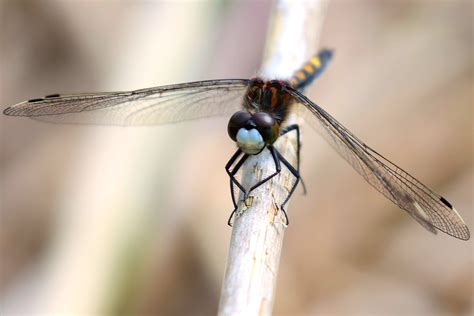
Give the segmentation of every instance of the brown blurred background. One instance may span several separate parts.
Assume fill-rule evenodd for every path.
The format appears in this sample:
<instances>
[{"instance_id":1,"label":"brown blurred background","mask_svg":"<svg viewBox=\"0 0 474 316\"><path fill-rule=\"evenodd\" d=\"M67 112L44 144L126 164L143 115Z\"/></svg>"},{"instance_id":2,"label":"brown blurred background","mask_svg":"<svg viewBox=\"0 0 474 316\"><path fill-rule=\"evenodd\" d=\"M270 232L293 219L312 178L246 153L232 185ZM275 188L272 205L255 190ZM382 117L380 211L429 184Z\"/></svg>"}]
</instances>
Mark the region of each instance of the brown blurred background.
<instances>
[{"instance_id":1,"label":"brown blurred background","mask_svg":"<svg viewBox=\"0 0 474 316\"><path fill-rule=\"evenodd\" d=\"M216 313L231 231L225 224L232 206L224 166L235 147L226 134L226 117L158 127L138 128L55 126L24 119L1 116L0 185L0 314L17 315L60 313L90 315L207 315ZM307 94L367 143L454 203L472 231L473 215L473 6L471 1L364 1L330 1L320 45L336 49L335 61ZM0 2L0 109L17 102L52 93L135 89L164 84L214 78L246 78L256 75L263 51L271 2L230 1L218 2L26 1L4 0ZM473 245L441 234L433 236L364 182L310 127L303 127L302 171L309 195L295 194L290 206L291 225L287 228L279 274L274 315L469 315L473 314Z\"/></svg>"}]
</instances>

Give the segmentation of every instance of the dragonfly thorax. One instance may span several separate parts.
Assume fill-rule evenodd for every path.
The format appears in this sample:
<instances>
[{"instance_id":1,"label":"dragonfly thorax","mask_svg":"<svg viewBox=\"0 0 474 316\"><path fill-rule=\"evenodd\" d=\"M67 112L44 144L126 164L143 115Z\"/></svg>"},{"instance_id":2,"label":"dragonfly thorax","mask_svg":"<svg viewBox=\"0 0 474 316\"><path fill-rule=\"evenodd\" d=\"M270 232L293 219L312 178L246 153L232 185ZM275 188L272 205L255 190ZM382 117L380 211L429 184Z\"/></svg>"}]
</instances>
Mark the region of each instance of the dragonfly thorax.
<instances>
[{"instance_id":1,"label":"dragonfly thorax","mask_svg":"<svg viewBox=\"0 0 474 316\"><path fill-rule=\"evenodd\" d=\"M261 152L265 146L273 144L279 136L280 128L278 122L269 113L263 112L259 112L254 114L244 111L237 112L230 118L228 126L228 133L229 135L245 153L255 155Z\"/></svg>"},{"instance_id":2,"label":"dragonfly thorax","mask_svg":"<svg viewBox=\"0 0 474 316\"><path fill-rule=\"evenodd\" d=\"M271 113L272 117L280 124L285 120L288 114L290 107L294 100L287 90L290 86L288 82L280 80L263 80L259 78L255 78L250 81L249 86L244 97L244 101L243 105L246 110L252 113L263 112Z\"/></svg>"}]
</instances>

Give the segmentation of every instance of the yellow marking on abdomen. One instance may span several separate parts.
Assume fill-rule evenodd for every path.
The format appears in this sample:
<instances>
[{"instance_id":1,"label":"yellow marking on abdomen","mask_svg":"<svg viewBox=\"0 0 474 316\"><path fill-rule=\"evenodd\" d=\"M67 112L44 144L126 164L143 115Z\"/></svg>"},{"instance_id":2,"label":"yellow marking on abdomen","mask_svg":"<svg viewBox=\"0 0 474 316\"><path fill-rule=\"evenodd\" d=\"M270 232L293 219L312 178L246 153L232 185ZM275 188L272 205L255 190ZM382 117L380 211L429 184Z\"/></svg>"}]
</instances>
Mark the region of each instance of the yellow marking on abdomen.
<instances>
[{"instance_id":1,"label":"yellow marking on abdomen","mask_svg":"<svg viewBox=\"0 0 474 316\"><path fill-rule=\"evenodd\" d=\"M311 63L307 63L303 68L306 73L308 74L312 74L315 70L312 64Z\"/></svg>"},{"instance_id":2,"label":"yellow marking on abdomen","mask_svg":"<svg viewBox=\"0 0 474 316\"><path fill-rule=\"evenodd\" d=\"M299 70L301 71L296 72L294 76L295 77L300 80L301 80L301 81L306 79L307 76L306 75L303 71Z\"/></svg>"},{"instance_id":3,"label":"yellow marking on abdomen","mask_svg":"<svg viewBox=\"0 0 474 316\"><path fill-rule=\"evenodd\" d=\"M313 56L288 80L291 85L296 88L299 89L303 88L320 75L326 66L331 57L331 52L326 50L321 50L318 55Z\"/></svg>"},{"instance_id":4,"label":"yellow marking on abdomen","mask_svg":"<svg viewBox=\"0 0 474 316\"><path fill-rule=\"evenodd\" d=\"M313 56L310 60L309 62L317 68L321 67L321 62L319 57L317 56Z\"/></svg>"}]
</instances>

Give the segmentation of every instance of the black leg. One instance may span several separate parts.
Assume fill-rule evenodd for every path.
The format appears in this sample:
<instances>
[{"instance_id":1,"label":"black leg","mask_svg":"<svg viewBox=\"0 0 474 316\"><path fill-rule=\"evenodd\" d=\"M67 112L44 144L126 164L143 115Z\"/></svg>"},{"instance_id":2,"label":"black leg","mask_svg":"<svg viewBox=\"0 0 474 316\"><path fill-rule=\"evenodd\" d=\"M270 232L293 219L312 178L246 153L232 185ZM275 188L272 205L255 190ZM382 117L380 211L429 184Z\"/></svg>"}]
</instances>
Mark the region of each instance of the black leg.
<instances>
[{"instance_id":1,"label":"black leg","mask_svg":"<svg viewBox=\"0 0 474 316\"><path fill-rule=\"evenodd\" d=\"M233 226L230 223L231 220L238 207L235 197L234 187L232 179L229 179L230 185L230 189L232 201L234 208L232 212L231 213L230 217L228 219L228 225L231 226Z\"/></svg>"},{"instance_id":2,"label":"black leg","mask_svg":"<svg viewBox=\"0 0 474 316\"><path fill-rule=\"evenodd\" d=\"M255 189L262 185L281 172L281 167L280 162L277 155L277 150L271 145L266 146L269 150L271 154L275 164L276 171L272 174L266 178L260 181L250 188L250 190L246 193L245 200L248 196L248 194Z\"/></svg>"},{"instance_id":3,"label":"black leg","mask_svg":"<svg viewBox=\"0 0 474 316\"><path fill-rule=\"evenodd\" d=\"M248 154L244 154L242 158L240 159L232 170L231 169L232 164L235 162L242 152L239 148L234 155L230 159L225 168L230 178L230 187L232 199L234 205L234 209L230 216L228 220L228 225L232 227L231 222L233 216L237 210L238 207L236 202L234 189L233 184L235 183L244 194L244 201L248 198L249 194L255 189L262 185L281 172L281 165L276 150L272 145L267 146L271 154L275 164L276 171L272 174L266 178L260 181L251 187L248 192L245 189L238 181L235 177L235 175L242 166L249 156Z\"/></svg>"},{"instance_id":4,"label":"black leg","mask_svg":"<svg viewBox=\"0 0 474 316\"><path fill-rule=\"evenodd\" d=\"M228 162L225 167L226 171L229 172L229 170L232 165L236 160L241 153L242 155L242 151L239 147L233 155Z\"/></svg>"},{"instance_id":5,"label":"black leg","mask_svg":"<svg viewBox=\"0 0 474 316\"><path fill-rule=\"evenodd\" d=\"M236 172L237 173L249 156L246 154L243 155L241 159L240 159L232 170L231 169L232 166L237 159L242 153L242 152L239 148L234 154L226 165L225 169L228 174L230 178L230 188L232 200L234 207L234 209L231 214L228 220L228 225L232 227L231 222L233 216L237 210L238 206L236 201L234 188L233 184L236 184L239 188L245 195L245 190L235 177Z\"/></svg>"},{"instance_id":6,"label":"black leg","mask_svg":"<svg viewBox=\"0 0 474 316\"><path fill-rule=\"evenodd\" d=\"M277 151L278 158L288 169L293 175L296 179L288 195L280 206L280 208L284 214L285 216L286 221L286 225L289 225L289 219L285 209L284 208L285 205L288 201L294 192L301 178L298 172L281 154Z\"/></svg>"},{"instance_id":7,"label":"black leg","mask_svg":"<svg viewBox=\"0 0 474 316\"><path fill-rule=\"evenodd\" d=\"M289 219L284 207L294 192L301 178L299 174L300 158L300 134L298 125L294 124L286 127L281 132L280 136L284 135L291 131L295 130L297 134L297 170L271 145L267 146L271 154L275 164L276 171L269 176L252 186L248 192L245 189L235 177L235 175L240 169L249 156L248 154L243 153L241 149L237 149L237 150L226 165L225 169L230 178L230 187L232 200L234 208L228 220L228 225L231 226L232 219L238 208L233 185L234 183L244 194L244 200L246 200L251 192L268 181L281 172L281 162L286 166L296 179L288 195L280 206L285 216L287 226L289 223ZM233 169L232 166L242 153L243 155L234 167ZM307 190L304 188L305 194Z\"/></svg>"},{"instance_id":8,"label":"black leg","mask_svg":"<svg viewBox=\"0 0 474 316\"><path fill-rule=\"evenodd\" d=\"M229 217L227 222L228 226L232 227L232 222L231 224L232 219L238 208L238 206L237 206L234 194L234 190L232 180L230 180L230 185L232 200L234 207L234 208Z\"/></svg>"},{"instance_id":9,"label":"black leg","mask_svg":"<svg viewBox=\"0 0 474 316\"><path fill-rule=\"evenodd\" d=\"M299 175L300 173L300 151L301 147L300 136L300 132L299 125L295 124L294 124L287 126L281 130L280 135L281 136L282 136L294 130L296 131L297 143L297 170ZM300 178L303 190L303 194L305 194L305 196L307 192L306 187L303 180L300 175Z\"/></svg>"},{"instance_id":10,"label":"black leg","mask_svg":"<svg viewBox=\"0 0 474 316\"><path fill-rule=\"evenodd\" d=\"M239 156L243 153L240 148L234 153L234 154L228 162L225 167L225 169L231 180L231 184L234 183L245 193L245 188L239 183L237 179L235 179L235 175L249 156L248 154L243 154L242 158L240 159L232 170L231 169L232 166Z\"/></svg>"}]
</instances>

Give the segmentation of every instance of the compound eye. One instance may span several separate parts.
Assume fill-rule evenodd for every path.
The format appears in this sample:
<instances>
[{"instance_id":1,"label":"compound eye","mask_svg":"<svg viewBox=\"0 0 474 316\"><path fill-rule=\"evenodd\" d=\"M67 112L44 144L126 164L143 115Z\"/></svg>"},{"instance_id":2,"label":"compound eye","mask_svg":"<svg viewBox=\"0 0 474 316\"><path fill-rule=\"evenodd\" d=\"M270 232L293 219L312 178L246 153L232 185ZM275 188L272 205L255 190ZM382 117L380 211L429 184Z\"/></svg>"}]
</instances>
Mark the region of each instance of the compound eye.
<instances>
[{"instance_id":1,"label":"compound eye","mask_svg":"<svg viewBox=\"0 0 474 316\"><path fill-rule=\"evenodd\" d=\"M279 134L279 126L275 119L269 114L265 112L260 112L253 115L253 121L257 127L261 134L267 144L272 144L277 138Z\"/></svg>"},{"instance_id":2,"label":"compound eye","mask_svg":"<svg viewBox=\"0 0 474 316\"><path fill-rule=\"evenodd\" d=\"M261 112L254 114L253 119L253 120L257 126L258 127L263 129L273 127L273 126L275 123L275 121L273 117L269 114L265 112Z\"/></svg>"},{"instance_id":3,"label":"compound eye","mask_svg":"<svg viewBox=\"0 0 474 316\"><path fill-rule=\"evenodd\" d=\"M236 141L236 137L239 129L245 127L252 117L250 113L243 111L239 111L232 115L232 116L229 121L227 130L229 135L232 140Z\"/></svg>"}]
</instances>

